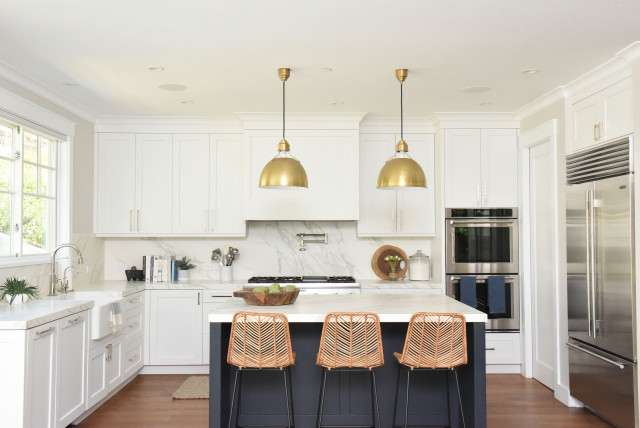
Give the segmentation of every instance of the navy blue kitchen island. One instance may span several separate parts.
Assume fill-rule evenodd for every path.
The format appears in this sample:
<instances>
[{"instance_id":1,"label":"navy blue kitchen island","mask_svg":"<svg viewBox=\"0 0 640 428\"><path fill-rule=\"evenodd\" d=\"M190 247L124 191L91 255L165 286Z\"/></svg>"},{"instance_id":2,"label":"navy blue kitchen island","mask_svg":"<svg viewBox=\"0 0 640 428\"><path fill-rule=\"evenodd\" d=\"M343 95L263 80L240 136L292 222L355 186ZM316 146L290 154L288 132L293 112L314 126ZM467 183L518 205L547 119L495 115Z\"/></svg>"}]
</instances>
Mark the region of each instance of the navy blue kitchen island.
<instances>
[{"instance_id":1,"label":"navy blue kitchen island","mask_svg":"<svg viewBox=\"0 0 640 428\"><path fill-rule=\"evenodd\" d=\"M385 365L376 369L376 376L382 428L392 426L392 422L398 367L394 352L402 352L410 316L415 312L463 313L467 320L468 364L459 368L460 386L466 427L486 428L485 327L486 315L444 295L345 295L302 296L291 306L248 306L240 299L233 299L217 308L210 316L210 381L209 426L213 428L227 427L232 393L234 368L226 363L232 315L239 311L284 313L289 319L293 351L296 352L296 363L291 369L295 423L296 428L315 428L322 370L315 364L325 315L330 312L376 312L381 318ZM409 425L447 425L450 417L453 427L462 426L453 372L447 371L417 373L411 377ZM323 425L372 425L370 377L367 373L350 372L328 374L324 410ZM239 424L243 426L287 426L286 407L282 376L278 371L264 372L246 372L243 378ZM404 425L405 379L403 375L400 384L397 424ZM450 403L450 414L447 414L447 399Z\"/></svg>"}]
</instances>

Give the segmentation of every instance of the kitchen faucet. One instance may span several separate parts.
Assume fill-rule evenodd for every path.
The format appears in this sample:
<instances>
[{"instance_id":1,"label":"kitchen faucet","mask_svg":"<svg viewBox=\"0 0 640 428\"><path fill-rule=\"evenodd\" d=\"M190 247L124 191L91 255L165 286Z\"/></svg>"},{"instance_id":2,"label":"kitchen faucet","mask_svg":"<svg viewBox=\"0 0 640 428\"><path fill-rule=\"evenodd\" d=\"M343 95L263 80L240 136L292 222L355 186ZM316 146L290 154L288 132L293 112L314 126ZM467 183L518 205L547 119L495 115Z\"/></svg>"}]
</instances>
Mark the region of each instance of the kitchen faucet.
<instances>
[{"instance_id":1,"label":"kitchen faucet","mask_svg":"<svg viewBox=\"0 0 640 428\"><path fill-rule=\"evenodd\" d=\"M305 244L310 243L321 243L328 244L328 235L325 233L317 234L303 233L299 233L296 235L298 240L299 251L305 251L306 249ZM310 238L316 238L314 239L308 239Z\"/></svg>"},{"instance_id":2,"label":"kitchen faucet","mask_svg":"<svg viewBox=\"0 0 640 428\"><path fill-rule=\"evenodd\" d=\"M83 261L83 257L79 248L75 244L69 243L63 243L56 248L53 252L51 258L50 288L48 296L56 296L56 285L58 281L56 270L56 255L58 251L63 248L71 248L75 250L77 254L77 263L82 265Z\"/></svg>"}]
</instances>

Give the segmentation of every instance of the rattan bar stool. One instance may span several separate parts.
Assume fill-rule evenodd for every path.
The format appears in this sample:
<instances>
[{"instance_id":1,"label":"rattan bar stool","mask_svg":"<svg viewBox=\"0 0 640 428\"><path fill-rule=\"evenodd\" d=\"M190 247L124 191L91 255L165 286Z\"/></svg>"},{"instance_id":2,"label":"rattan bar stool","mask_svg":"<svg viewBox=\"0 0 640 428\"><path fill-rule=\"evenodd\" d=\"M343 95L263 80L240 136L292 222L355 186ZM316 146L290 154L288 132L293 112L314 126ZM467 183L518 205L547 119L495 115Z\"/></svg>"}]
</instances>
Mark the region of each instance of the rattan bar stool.
<instances>
[{"instance_id":1,"label":"rattan bar stool","mask_svg":"<svg viewBox=\"0 0 640 428\"><path fill-rule=\"evenodd\" d=\"M403 427L408 428L408 419L410 375L414 371L423 370L427 371L440 370L449 370L454 372L463 426L464 428L465 423L457 372L457 367L467 364L467 352L466 321L464 316L460 314L422 313L413 314L410 321L402 354L394 353L399 363L398 374L394 404L393 427L397 427L396 422L396 415L398 395L401 373L403 369L407 373L406 384L405 421ZM447 403L448 413L450 416L449 389L449 379L447 375ZM451 426L451 419L448 424Z\"/></svg>"},{"instance_id":2,"label":"rattan bar stool","mask_svg":"<svg viewBox=\"0 0 640 428\"><path fill-rule=\"evenodd\" d=\"M235 428L239 427L238 422L242 376L243 371L255 371L278 370L283 373L288 423L288 428L294 428L294 418L290 366L295 364L295 354L292 350L288 320L285 315L276 313L261 313L239 312L234 315L231 329L227 363L236 366L235 377L228 428L232 428L232 422L235 418ZM238 404L235 406L237 390ZM236 406L236 414L233 413Z\"/></svg>"},{"instance_id":3,"label":"rattan bar stool","mask_svg":"<svg viewBox=\"0 0 640 428\"><path fill-rule=\"evenodd\" d=\"M316 428L323 428L322 422L327 374L330 371L370 372L371 377L372 424L365 427L380 428L380 420L374 367L382 366L384 362L379 315L372 313L330 313L325 317L317 361L317 365L322 366L322 378L317 417Z\"/></svg>"}]
</instances>

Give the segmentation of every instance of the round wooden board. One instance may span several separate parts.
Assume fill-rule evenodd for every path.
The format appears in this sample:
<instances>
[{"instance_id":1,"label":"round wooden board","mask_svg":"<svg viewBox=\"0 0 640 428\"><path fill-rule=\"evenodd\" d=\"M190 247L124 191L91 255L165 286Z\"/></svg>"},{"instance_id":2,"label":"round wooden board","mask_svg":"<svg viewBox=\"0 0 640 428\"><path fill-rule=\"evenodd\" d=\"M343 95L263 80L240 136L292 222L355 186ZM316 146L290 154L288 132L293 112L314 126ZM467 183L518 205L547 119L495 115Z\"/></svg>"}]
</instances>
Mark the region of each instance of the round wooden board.
<instances>
[{"instance_id":1,"label":"round wooden board","mask_svg":"<svg viewBox=\"0 0 640 428\"><path fill-rule=\"evenodd\" d=\"M389 280L390 265L383 259L389 255L393 255L401 257L403 260L398 265L396 271L401 279L406 273L408 266L407 256L403 250L397 247L389 245L384 245L377 249L372 258L371 264L375 274L382 279Z\"/></svg>"}]
</instances>

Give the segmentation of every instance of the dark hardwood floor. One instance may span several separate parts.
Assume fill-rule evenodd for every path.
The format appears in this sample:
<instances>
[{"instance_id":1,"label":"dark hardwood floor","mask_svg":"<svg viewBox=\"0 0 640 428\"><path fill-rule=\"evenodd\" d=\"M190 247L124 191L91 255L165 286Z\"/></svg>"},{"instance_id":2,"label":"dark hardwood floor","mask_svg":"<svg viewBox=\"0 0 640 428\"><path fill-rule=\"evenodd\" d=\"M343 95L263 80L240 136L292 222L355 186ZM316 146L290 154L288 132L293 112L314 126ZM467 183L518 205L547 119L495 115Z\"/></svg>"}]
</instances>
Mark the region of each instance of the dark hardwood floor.
<instances>
[{"instance_id":1,"label":"dark hardwood floor","mask_svg":"<svg viewBox=\"0 0 640 428\"><path fill-rule=\"evenodd\" d=\"M82 428L177 427L181 428L200 427L208 427L208 400L172 400L171 395L188 376L184 375L140 375L81 423L77 426ZM487 380L487 411L489 428L532 428L536 427L579 428L609 428L611 426L584 409L568 408L554 399L551 391L534 380L526 379L519 375L488 375Z\"/></svg>"}]
</instances>

